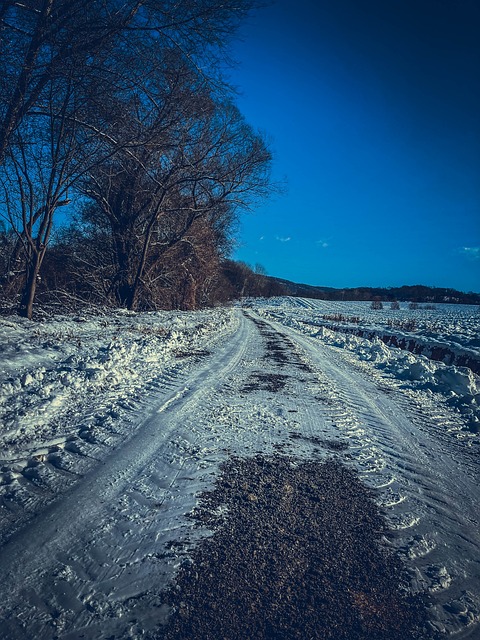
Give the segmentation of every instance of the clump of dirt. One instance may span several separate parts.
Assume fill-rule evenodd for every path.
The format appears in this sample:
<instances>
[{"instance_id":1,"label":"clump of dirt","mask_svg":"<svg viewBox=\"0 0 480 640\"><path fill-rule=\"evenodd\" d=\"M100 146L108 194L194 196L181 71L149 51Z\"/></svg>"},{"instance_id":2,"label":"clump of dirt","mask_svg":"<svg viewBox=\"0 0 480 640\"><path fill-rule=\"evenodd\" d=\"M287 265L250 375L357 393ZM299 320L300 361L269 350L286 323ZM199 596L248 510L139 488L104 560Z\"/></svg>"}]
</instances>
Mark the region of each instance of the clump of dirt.
<instances>
[{"instance_id":1,"label":"clump of dirt","mask_svg":"<svg viewBox=\"0 0 480 640\"><path fill-rule=\"evenodd\" d=\"M263 391L276 392L283 389L285 387L288 376L280 374L266 373L268 374L256 373L251 375L251 381L243 387L242 391L246 392L250 392L259 390Z\"/></svg>"},{"instance_id":2,"label":"clump of dirt","mask_svg":"<svg viewBox=\"0 0 480 640\"><path fill-rule=\"evenodd\" d=\"M403 564L381 546L379 540L387 528L368 489L363 486L354 472L334 461L320 462L301 462L288 456L258 457L251 459L234 459L225 464L214 491L204 494L193 516L198 523L216 531L213 536L204 540L193 553L192 562L182 566L166 599L174 611L167 625L151 637L166 640L265 640L319 639L326 640L424 640L429 636L423 629L426 623L425 604L421 599L407 596L404 587Z\"/></svg>"},{"instance_id":3,"label":"clump of dirt","mask_svg":"<svg viewBox=\"0 0 480 640\"><path fill-rule=\"evenodd\" d=\"M211 352L207 350L195 350L187 351L177 350L174 354L176 358L181 359L186 358L193 357L199 360L211 354Z\"/></svg>"}]
</instances>

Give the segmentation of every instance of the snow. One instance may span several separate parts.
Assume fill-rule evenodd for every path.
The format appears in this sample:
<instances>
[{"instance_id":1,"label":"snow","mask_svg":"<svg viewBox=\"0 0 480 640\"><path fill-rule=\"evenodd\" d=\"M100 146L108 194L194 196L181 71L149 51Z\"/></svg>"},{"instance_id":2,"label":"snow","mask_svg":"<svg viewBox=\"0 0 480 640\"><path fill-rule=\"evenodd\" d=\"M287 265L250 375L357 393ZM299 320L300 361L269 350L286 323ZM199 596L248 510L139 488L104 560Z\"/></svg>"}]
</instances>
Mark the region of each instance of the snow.
<instances>
[{"instance_id":1,"label":"snow","mask_svg":"<svg viewBox=\"0 0 480 640\"><path fill-rule=\"evenodd\" d=\"M233 328L235 321L230 311L207 311L196 314L165 312L133 314L120 310L112 315L96 317L74 316L59 317L39 323L15 317L0 318L0 354L2 363L0 373L0 458L4 464L36 455L39 449L64 442L92 421L92 406L105 422L118 419L120 413L130 409L136 396L140 397L148 387L149 382L176 365L183 355L198 350L210 335L220 336Z\"/></svg>"},{"instance_id":2,"label":"snow","mask_svg":"<svg viewBox=\"0 0 480 640\"><path fill-rule=\"evenodd\" d=\"M480 432L480 378L468 367L449 364L432 359L432 354L447 352L446 360L465 357L480 367L480 308L468 305L436 305L434 309L410 309L404 302L399 310L388 309L372 310L367 302L336 302L309 300L293 298L277 298L260 302L259 312L265 317L270 318L316 338L326 344L351 352L361 361L371 362L391 376L407 383L412 389L433 391L444 395L463 415L470 433ZM421 344L421 354L386 344L378 335L395 337L395 345L404 340L408 350ZM392 330L392 326L402 326L408 322L415 324L413 331ZM358 330L370 335L369 339L349 333ZM345 317L346 321L333 321L329 319L336 315Z\"/></svg>"},{"instance_id":3,"label":"snow","mask_svg":"<svg viewBox=\"0 0 480 640\"><path fill-rule=\"evenodd\" d=\"M280 452L302 459L327 459L333 456L357 471L364 483L371 487L396 536L387 542L404 556L411 574L411 589L432 593L432 625L442 633L462 640L478 633L480 618L478 502L479 378L470 367L433 358L441 355L480 363L479 313L476 307L438 305L433 309L370 310L369 304L280 298L248 301L248 308L221 308L197 312L114 313L107 315L62 316L36 323L15 317L0 318L0 613L5 640L31 638L136 639L155 629L168 613L161 594L182 562L188 561L190 548L208 531L195 530L187 514L196 506L199 493L211 487L221 462L232 456L272 455ZM405 342L404 349L383 340L387 334Z\"/></svg>"}]
</instances>

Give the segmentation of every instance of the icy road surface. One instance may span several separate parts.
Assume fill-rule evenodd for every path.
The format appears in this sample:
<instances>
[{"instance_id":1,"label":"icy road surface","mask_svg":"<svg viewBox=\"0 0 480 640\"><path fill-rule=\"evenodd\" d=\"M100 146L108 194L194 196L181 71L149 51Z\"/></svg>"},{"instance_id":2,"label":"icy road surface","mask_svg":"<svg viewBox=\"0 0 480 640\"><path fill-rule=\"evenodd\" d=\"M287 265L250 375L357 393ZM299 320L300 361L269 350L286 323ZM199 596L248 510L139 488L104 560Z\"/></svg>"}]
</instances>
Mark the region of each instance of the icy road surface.
<instances>
[{"instance_id":1,"label":"icy road surface","mask_svg":"<svg viewBox=\"0 0 480 640\"><path fill-rule=\"evenodd\" d=\"M293 322L294 304L216 312L204 317L201 330L190 318L181 336L169 326L157 336L142 328L144 350L156 340L165 365L160 366L152 350L149 363L139 365L140 376L135 377L135 359L128 363L128 387L120 374L127 360L118 357L119 367L104 364L119 348L117 342L90 352L85 340L77 352L55 357L47 340L33 350L27 344L5 349L5 424L1 436L0 518L3 544L0 550L0 636L6 639L137 639L163 622L168 612L161 594L197 539L204 534L186 516L196 504L199 493L211 487L220 463L232 455L285 453L302 458L325 459L332 456L359 471L364 482L374 489L395 534L388 542L401 552L410 570L412 590L428 592L433 597L432 625L448 638L480 638L480 537L478 500L479 438L468 415L446 400L440 389L413 389L393 366L380 368L364 354L376 350L385 355L387 347L358 339L354 350L323 332L305 332L305 323ZM463 369L449 370L435 368L456 385L463 380L467 396L479 379ZM52 391L41 407L36 403L41 387L48 383ZM16 344L14 320L4 332ZM429 363L419 355L417 360L431 374Z\"/></svg>"}]
</instances>

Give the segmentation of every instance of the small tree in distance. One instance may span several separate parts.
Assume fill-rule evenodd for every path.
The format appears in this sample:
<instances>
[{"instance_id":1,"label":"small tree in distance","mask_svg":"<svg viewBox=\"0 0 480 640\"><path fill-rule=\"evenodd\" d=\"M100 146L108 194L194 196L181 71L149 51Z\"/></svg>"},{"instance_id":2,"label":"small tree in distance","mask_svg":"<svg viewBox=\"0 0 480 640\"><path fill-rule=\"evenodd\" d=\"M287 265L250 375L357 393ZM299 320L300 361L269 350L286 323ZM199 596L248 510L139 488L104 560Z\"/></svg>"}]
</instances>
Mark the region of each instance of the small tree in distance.
<instances>
[{"instance_id":1,"label":"small tree in distance","mask_svg":"<svg viewBox=\"0 0 480 640\"><path fill-rule=\"evenodd\" d=\"M373 300L371 304L371 309L375 310L379 310L383 309L383 304L381 300L377 298Z\"/></svg>"}]
</instances>

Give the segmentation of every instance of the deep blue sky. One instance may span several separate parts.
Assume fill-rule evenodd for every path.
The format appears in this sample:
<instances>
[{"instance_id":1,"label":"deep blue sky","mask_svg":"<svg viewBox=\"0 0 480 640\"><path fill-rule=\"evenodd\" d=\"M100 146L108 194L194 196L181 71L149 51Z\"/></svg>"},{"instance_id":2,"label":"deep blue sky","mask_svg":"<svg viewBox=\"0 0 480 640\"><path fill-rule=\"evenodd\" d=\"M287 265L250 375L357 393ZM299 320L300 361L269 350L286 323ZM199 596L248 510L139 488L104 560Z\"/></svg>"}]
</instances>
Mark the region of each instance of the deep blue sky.
<instances>
[{"instance_id":1,"label":"deep blue sky","mask_svg":"<svg viewBox=\"0 0 480 640\"><path fill-rule=\"evenodd\" d=\"M262 264L269 274L304 283L338 287L425 284L480 292L480 2L476 0L280 0L252 15L242 30L242 41L235 44L234 55L240 64L230 75L240 91L238 103L247 120L270 137L274 156L274 179L287 179L287 192L268 201L242 219L235 259Z\"/></svg>"}]
</instances>

